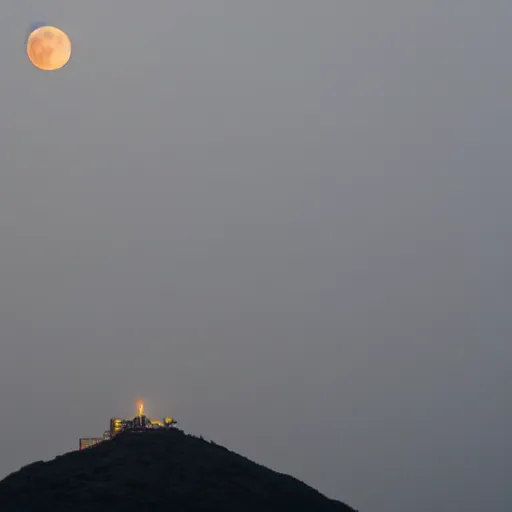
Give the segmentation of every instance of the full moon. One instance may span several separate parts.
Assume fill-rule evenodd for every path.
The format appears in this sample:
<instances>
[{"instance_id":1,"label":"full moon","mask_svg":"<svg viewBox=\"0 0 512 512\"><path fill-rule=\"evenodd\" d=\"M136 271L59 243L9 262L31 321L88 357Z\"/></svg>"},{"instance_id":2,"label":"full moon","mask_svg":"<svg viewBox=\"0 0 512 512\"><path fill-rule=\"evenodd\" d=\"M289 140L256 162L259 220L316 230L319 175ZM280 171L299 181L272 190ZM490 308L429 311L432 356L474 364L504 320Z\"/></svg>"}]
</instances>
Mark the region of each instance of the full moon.
<instances>
[{"instance_id":1,"label":"full moon","mask_svg":"<svg viewBox=\"0 0 512 512\"><path fill-rule=\"evenodd\" d=\"M34 30L29 36L27 42L27 53L30 60L34 66L42 70L49 71L57 70L65 66L68 62L71 56L71 41L65 32L58 28L51 26L42 26Z\"/></svg>"}]
</instances>

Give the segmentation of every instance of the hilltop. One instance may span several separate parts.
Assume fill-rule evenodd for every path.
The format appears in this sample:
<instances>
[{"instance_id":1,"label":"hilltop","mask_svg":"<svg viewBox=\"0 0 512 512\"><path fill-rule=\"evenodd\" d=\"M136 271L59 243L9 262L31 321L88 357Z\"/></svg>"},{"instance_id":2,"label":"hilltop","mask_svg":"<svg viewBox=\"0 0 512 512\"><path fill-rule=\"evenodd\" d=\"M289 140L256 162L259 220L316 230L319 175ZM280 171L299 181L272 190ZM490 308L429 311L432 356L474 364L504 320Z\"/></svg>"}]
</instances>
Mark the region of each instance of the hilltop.
<instances>
[{"instance_id":1,"label":"hilltop","mask_svg":"<svg viewBox=\"0 0 512 512\"><path fill-rule=\"evenodd\" d=\"M275 472L212 442L176 430L139 433L127 432L120 434L113 439L81 451L71 452L47 462L35 462L10 475L0 482L0 511L5 512L70 511L77 512L130 511L222 512L354 512L352 508L340 502L329 499L293 477Z\"/></svg>"}]
</instances>

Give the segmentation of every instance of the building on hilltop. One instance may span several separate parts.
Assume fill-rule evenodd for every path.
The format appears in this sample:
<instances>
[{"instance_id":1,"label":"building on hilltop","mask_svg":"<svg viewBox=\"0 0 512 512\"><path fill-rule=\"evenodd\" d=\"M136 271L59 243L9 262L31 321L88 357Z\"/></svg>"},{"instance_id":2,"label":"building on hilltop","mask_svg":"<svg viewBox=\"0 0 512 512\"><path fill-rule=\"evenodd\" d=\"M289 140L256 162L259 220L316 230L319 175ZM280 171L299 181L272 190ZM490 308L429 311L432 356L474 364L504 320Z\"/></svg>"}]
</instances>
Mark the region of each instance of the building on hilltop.
<instances>
[{"instance_id":1,"label":"building on hilltop","mask_svg":"<svg viewBox=\"0 0 512 512\"><path fill-rule=\"evenodd\" d=\"M92 437L87 438L80 438L79 441L79 449L82 450L86 448L90 447L103 441L105 439L102 437Z\"/></svg>"},{"instance_id":2,"label":"building on hilltop","mask_svg":"<svg viewBox=\"0 0 512 512\"><path fill-rule=\"evenodd\" d=\"M161 420L152 420L145 415L143 404L139 404L138 411L138 415L131 419L111 418L110 423L110 428L104 432L103 437L88 437L79 439L79 451L88 448L106 440L112 439L118 434L125 431L142 432L149 430L153 430L168 429L176 427L177 421L170 417L165 417Z\"/></svg>"}]
</instances>

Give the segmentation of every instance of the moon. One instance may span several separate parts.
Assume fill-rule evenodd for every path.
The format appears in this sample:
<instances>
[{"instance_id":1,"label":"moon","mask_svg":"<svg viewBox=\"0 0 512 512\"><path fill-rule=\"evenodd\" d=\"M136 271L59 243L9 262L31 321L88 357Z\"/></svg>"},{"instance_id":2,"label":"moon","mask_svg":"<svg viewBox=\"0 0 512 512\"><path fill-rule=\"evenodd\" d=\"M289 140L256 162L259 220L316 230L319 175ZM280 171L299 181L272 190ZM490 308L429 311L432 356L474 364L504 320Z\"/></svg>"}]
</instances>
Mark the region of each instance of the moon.
<instances>
[{"instance_id":1,"label":"moon","mask_svg":"<svg viewBox=\"0 0 512 512\"><path fill-rule=\"evenodd\" d=\"M59 28L51 26L42 26L35 29L29 36L27 42L27 53L28 57L34 66L41 70L52 71L60 69L66 65L70 59L71 55L71 41L67 34Z\"/></svg>"}]
</instances>

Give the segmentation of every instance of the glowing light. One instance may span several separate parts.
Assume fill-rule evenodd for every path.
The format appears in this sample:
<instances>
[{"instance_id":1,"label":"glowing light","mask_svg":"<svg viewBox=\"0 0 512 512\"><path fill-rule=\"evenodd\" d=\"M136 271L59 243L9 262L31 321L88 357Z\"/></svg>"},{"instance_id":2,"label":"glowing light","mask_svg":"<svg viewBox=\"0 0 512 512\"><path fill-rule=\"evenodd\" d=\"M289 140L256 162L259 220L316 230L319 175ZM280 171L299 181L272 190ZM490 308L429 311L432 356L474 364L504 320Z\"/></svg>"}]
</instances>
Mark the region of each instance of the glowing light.
<instances>
[{"instance_id":1,"label":"glowing light","mask_svg":"<svg viewBox=\"0 0 512 512\"><path fill-rule=\"evenodd\" d=\"M32 31L27 40L27 54L33 65L39 69L47 71L51 71L60 69L66 65L70 59L71 55L71 42L67 34L60 29L52 26L41 26Z\"/></svg>"}]
</instances>

